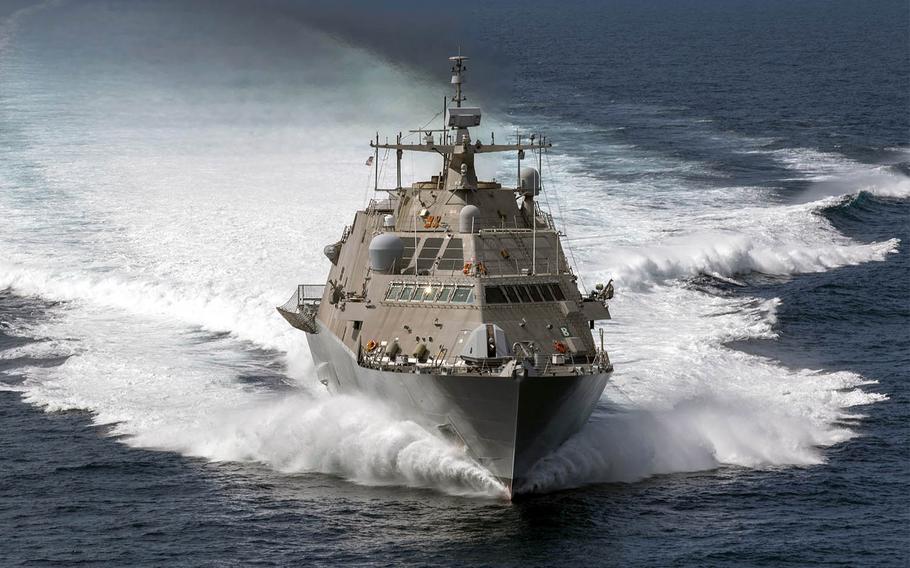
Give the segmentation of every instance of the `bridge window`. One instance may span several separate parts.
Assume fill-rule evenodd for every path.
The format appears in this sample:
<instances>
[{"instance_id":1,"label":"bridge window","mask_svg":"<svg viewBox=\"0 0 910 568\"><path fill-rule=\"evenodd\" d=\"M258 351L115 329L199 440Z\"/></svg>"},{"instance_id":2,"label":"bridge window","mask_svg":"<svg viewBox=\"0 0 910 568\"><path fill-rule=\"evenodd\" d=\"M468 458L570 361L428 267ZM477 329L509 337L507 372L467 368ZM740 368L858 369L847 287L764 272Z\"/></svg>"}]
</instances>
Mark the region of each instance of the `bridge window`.
<instances>
[{"instance_id":1,"label":"bridge window","mask_svg":"<svg viewBox=\"0 0 910 568\"><path fill-rule=\"evenodd\" d=\"M548 285L546 284L542 284L538 286L544 301L556 301L552 294Z\"/></svg>"},{"instance_id":2,"label":"bridge window","mask_svg":"<svg viewBox=\"0 0 910 568\"><path fill-rule=\"evenodd\" d=\"M507 303L508 301L501 287L497 286L485 286L485 299L487 304Z\"/></svg>"},{"instance_id":3,"label":"bridge window","mask_svg":"<svg viewBox=\"0 0 910 568\"><path fill-rule=\"evenodd\" d=\"M565 296L562 291L560 285L553 283L547 285L548 286L552 294L557 301L561 301L565 300Z\"/></svg>"},{"instance_id":4,"label":"bridge window","mask_svg":"<svg viewBox=\"0 0 910 568\"><path fill-rule=\"evenodd\" d=\"M522 302L530 302L531 300L529 295L525 286L518 285L514 287L517 291L520 298Z\"/></svg>"},{"instance_id":5,"label":"bridge window","mask_svg":"<svg viewBox=\"0 0 910 568\"><path fill-rule=\"evenodd\" d=\"M385 298L387 300L397 300L399 297L402 289L402 285L398 284L392 284L389 288Z\"/></svg>"},{"instance_id":6,"label":"bridge window","mask_svg":"<svg viewBox=\"0 0 910 568\"><path fill-rule=\"evenodd\" d=\"M430 286L418 286L415 293L413 300L416 301L424 301L433 294L434 289Z\"/></svg>"},{"instance_id":7,"label":"bridge window","mask_svg":"<svg viewBox=\"0 0 910 568\"><path fill-rule=\"evenodd\" d=\"M442 287L438 299L439 302L448 302L452 297L455 287L451 285L447 285Z\"/></svg>"},{"instance_id":8,"label":"bridge window","mask_svg":"<svg viewBox=\"0 0 910 568\"><path fill-rule=\"evenodd\" d=\"M455 290L454 295L452 301L454 303L471 303L473 300L473 286L457 286Z\"/></svg>"}]
</instances>

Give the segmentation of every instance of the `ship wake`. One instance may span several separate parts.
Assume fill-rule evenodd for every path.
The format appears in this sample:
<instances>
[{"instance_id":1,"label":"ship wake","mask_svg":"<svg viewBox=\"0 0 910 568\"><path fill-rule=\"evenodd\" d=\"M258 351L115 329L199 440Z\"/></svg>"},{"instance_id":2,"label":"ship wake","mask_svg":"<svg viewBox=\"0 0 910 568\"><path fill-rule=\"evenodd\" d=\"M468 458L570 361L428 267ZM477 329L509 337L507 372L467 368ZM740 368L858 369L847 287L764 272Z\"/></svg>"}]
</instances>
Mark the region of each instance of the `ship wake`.
<instances>
[{"instance_id":1,"label":"ship wake","mask_svg":"<svg viewBox=\"0 0 910 568\"><path fill-rule=\"evenodd\" d=\"M315 472L334 475L365 485L393 485L434 488L455 495L498 497L505 495L506 489L490 474L467 457L464 452L429 434L414 422L401 419L377 402L354 396L343 396L319 398L303 395L290 395L243 406L203 420L189 428L170 425L159 430L143 432L131 438L129 442L141 447L169 450L218 462L225 461L259 463L286 474Z\"/></svg>"},{"instance_id":2,"label":"ship wake","mask_svg":"<svg viewBox=\"0 0 910 568\"><path fill-rule=\"evenodd\" d=\"M81 409L125 443L209 459L262 463L283 473L320 472L363 483L431 487L455 494L499 496L503 487L456 449L369 399L321 397L302 335L288 328L273 309L297 283L322 280L326 266L321 247L339 236L369 187L363 149L350 141L363 135L363 108L370 108L373 128L391 131L438 112L436 98L406 71L263 11L257 18L215 17L205 10L159 11L151 4L116 12L88 3L53 3L17 18L14 35L1 31L0 66L31 70L3 78L3 94L21 111L5 125L0 168L0 288L49 303L30 318L4 323L4 333L39 341L3 351L2 388L19 391L25 401L50 411ZM766 189L746 187L705 188L687 178L724 179L704 164L682 162L617 143L572 148L573 131L553 131L563 153L544 167L545 184L572 189L546 202L568 233L580 272L589 282L614 278L617 292L605 337L617 371L589 425L536 467L525 490L544 491L601 481L632 481L652 475L722 467L807 466L825 461L825 447L851 438L862 406L882 399L865 378L847 373L793 369L725 347L731 340L774 338L777 301L741 297L695 285L706 275L734 286L754 272L782 278L888 258L899 242L854 243L836 231L818 212L857 190L888 198L907 198L906 178L855 164L841 157L798 149L766 151L794 176L820 184L799 203L782 203ZM215 46L204 58L186 56L186 45L142 36L142 30L164 29ZM426 172L419 163L404 163L405 182ZM498 179L512 180L514 164L508 163ZM91 34L102 20L105 33Z\"/></svg>"}]
</instances>

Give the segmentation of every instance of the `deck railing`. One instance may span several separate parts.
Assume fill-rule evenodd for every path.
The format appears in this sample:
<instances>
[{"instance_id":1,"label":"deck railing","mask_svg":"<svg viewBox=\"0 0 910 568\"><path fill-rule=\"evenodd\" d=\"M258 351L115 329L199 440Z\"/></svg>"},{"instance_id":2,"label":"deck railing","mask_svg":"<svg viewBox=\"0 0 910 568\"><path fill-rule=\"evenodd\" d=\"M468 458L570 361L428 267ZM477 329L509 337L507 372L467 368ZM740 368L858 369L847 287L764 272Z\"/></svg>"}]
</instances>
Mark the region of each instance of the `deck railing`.
<instances>
[{"instance_id":1,"label":"deck railing","mask_svg":"<svg viewBox=\"0 0 910 568\"><path fill-rule=\"evenodd\" d=\"M276 307L280 314L294 327L310 333L315 333L319 330L316 321L316 316L325 288L325 284L300 284L286 304Z\"/></svg>"},{"instance_id":2,"label":"deck railing","mask_svg":"<svg viewBox=\"0 0 910 568\"><path fill-rule=\"evenodd\" d=\"M379 346L370 354L361 347L358 364L363 367L380 370L404 373L483 376L505 376L525 372L522 360L533 361L534 358L512 357L494 364L478 364L452 363L447 353L442 353L436 357L429 357L423 364L412 357L400 355L391 361L385 352L385 346ZM612 366L605 353L591 357L566 358L563 362L554 363L549 356L540 361L540 366L530 366L532 376L568 376L612 371ZM459 361L456 356L453 361Z\"/></svg>"}]
</instances>

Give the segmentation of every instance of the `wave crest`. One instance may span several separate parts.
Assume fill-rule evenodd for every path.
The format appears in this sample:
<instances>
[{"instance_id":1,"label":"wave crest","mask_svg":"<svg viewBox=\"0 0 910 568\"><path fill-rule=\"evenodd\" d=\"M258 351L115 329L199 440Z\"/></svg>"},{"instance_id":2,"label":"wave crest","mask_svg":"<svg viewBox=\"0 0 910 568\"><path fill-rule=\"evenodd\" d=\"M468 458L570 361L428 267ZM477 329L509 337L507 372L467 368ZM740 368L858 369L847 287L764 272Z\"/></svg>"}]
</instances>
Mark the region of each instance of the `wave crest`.
<instances>
[{"instance_id":1,"label":"wave crest","mask_svg":"<svg viewBox=\"0 0 910 568\"><path fill-rule=\"evenodd\" d=\"M794 242L769 242L743 234L724 232L699 234L677 239L660 246L633 248L620 248L611 254L609 273L624 286L641 287L672 280L692 278L703 274L724 278L729 278L751 273L785 276L824 271L839 267L883 260L890 254L897 252L900 241L896 239L870 244L845 244L811 245Z\"/></svg>"}]
</instances>

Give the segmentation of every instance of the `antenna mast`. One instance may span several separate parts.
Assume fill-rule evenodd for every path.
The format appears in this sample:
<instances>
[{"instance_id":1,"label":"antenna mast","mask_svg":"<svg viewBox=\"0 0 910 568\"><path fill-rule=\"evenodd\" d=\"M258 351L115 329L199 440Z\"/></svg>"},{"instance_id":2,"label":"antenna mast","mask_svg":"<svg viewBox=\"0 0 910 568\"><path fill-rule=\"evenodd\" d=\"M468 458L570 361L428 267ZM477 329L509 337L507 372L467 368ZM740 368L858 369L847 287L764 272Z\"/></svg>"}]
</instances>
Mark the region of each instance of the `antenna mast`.
<instances>
[{"instance_id":1,"label":"antenna mast","mask_svg":"<svg viewBox=\"0 0 910 568\"><path fill-rule=\"evenodd\" d=\"M454 62L452 69L452 73L451 84L455 86L455 96L451 99L460 109L462 101L467 100L462 94L462 85L464 81L463 75L466 70L464 63L468 58L468 57L460 55L449 57L449 60Z\"/></svg>"}]
</instances>

